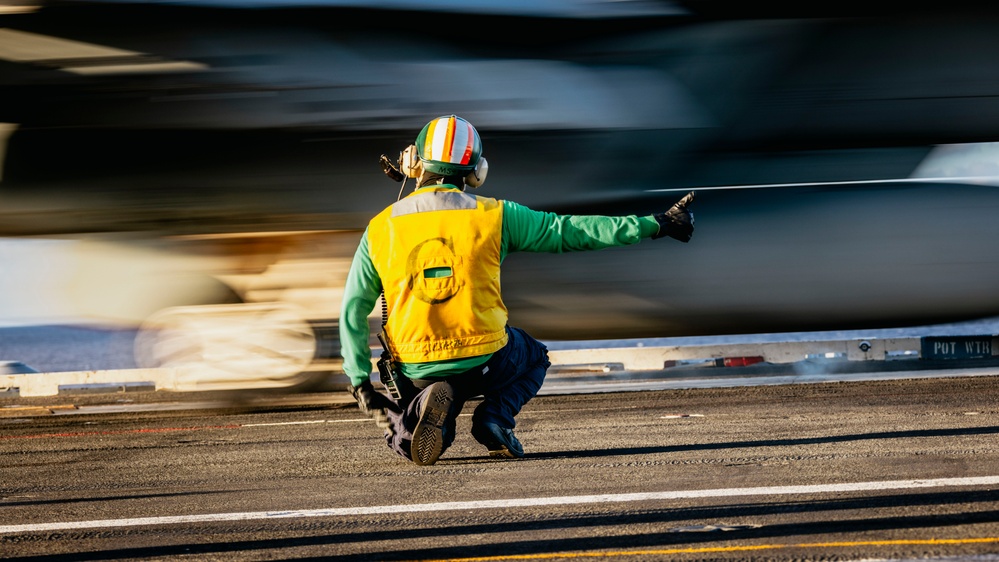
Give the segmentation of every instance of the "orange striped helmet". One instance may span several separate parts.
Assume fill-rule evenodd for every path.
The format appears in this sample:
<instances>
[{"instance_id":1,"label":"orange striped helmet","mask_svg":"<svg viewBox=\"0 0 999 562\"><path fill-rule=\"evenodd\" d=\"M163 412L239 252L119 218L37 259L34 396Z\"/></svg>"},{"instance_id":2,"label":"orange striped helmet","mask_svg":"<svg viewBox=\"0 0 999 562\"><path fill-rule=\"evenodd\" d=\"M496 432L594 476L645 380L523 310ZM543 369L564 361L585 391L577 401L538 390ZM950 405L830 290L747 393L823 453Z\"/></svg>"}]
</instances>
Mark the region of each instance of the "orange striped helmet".
<instances>
[{"instance_id":1,"label":"orange striped helmet","mask_svg":"<svg viewBox=\"0 0 999 562\"><path fill-rule=\"evenodd\" d=\"M437 117L429 122L418 135L415 144L424 169L429 172L447 176L459 175L464 176L475 169L482 152L481 140L476 130L467 120L453 115Z\"/></svg>"}]
</instances>

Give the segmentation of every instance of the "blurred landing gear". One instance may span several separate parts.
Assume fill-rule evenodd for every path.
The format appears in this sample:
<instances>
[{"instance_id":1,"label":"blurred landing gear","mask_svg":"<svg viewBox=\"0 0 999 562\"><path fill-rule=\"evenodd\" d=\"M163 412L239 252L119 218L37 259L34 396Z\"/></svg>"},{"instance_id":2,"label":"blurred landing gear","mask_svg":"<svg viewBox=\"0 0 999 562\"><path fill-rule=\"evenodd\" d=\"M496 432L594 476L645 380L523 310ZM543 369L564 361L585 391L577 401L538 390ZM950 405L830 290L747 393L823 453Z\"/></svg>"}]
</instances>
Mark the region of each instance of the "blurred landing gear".
<instances>
[{"instance_id":1,"label":"blurred landing gear","mask_svg":"<svg viewBox=\"0 0 999 562\"><path fill-rule=\"evenodd\" d=\"M282 303L260 303L177 307L164 309L152 315L141 325L135 341L136 364L144 368L174 368L178 378L176 388L183 390L221 390L283 388L307 383L310 375L306 372L316 355L317 341L315 332L295 306Z\"/></svg>"}]
</instances>

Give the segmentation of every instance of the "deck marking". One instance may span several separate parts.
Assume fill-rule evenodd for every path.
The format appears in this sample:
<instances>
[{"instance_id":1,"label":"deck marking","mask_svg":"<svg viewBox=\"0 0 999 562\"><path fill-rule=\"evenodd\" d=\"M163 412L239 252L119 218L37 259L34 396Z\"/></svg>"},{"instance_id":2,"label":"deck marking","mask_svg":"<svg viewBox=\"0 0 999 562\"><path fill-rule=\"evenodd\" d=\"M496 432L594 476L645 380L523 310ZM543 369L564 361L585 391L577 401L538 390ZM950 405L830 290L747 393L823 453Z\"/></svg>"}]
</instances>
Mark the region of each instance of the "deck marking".
<instances>
[{"instance_id":1,"label":"deck marking","mask_svg":"<svg viewBox=\"0 0 999 562\"><path fill-rule=\"evenodd\" d=\"M0 534L55 531L60 530L106 528L170 524L314 517L330 517L441 511L462 511L476 509L491 509L605 503L767 495L783 495L895 490L920 488L999 485L999 476L974 477L884 481L831 484L654 492L529 498L372 506L276 511L219 513L42 523L15 525L0 525Z\"/></svg>"},{"instance_id":2,"label":"deck marking","mask_svg":"<svg viewBox=\"0 0 999 562\"><path fill-rule=\"evenodd\" d=\"M240 427L256 427L279 426L302 425L316 424L327 423L328 420L307 420L303 421L277 422L241 424L243 425Z\"/></svg>"},{"instance_id":3,"label":"deck marking","mask_svg":"<svg viewBox=\"0 0 999 562\"><path fill-rule=\"evenodd\" d=\"M722 547L703 547L624 551L559 552L528 555L518 555L439 559L425 559L417 562L495 562L511 560L534 560L557 559L598 558L649 556L658 556L680 554L728 553L748 551L775 550L790 548L816 548L874 546L953 545L968 544L999 543L999 537L984 537L982 538L954 539L930 539L832 542L817 543L777 544L749 545ZM994 560L990 557L982 560Z\"/></svg>"},{"instance_id":4,"label":"deck marking","mask_svg":"<svg viewBox=\"0 0 999 562\"><path fill-rule=\"evenodd\" d=\"M13 439L34 439L68 437L82 437L144 433L159 433L181 431L197 431L215 429L237 429L242 426L238 424L227 424L223 425L180 427L148 428L125 430L89 431L52 433L24 435L8 435L0 436L0 439L6 440Z\"/></svg>"},{"instance_id":5,"label":"deck marking","mask_svg":"<svg viewBox=\"0 0 999 562\"><path fill-rule=\"evenodd\" d=\"M68 432L20 435L0 435L0 440L81 437L143 433L159 433L179 431L196 431L216 429L235 429L255 427L316 424L323 423L362 423L371 422L369 417L340 420L329 420L325 419L290 422L259 423L245 424L231 424L204 426L149 428L143 428L124 430Z\"/></svg>"}]
</instances>

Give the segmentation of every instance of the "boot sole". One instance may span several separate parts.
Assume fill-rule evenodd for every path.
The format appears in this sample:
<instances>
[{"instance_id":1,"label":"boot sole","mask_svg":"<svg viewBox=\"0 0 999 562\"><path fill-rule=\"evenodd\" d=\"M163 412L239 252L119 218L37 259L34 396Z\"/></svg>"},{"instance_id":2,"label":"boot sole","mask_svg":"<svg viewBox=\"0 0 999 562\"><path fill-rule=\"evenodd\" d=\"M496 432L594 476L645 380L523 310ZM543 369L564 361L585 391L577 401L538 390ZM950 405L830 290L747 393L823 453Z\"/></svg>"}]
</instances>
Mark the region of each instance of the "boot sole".
<instances>
[{"instance_id":1,"label":"boot sole","mask_svg":"<svg viewBox=\"0 0 999 562\"><path fill-rule=\"evenodd\" d=\"M430 392L424 402L422 415L413 433L412 447L413 451L413 462L421 466L432 465L438 460L443 448L443 429L452 403L454 398L451 386L445 383L435 383L435 387Z\"/></svg>"}]
</instances>

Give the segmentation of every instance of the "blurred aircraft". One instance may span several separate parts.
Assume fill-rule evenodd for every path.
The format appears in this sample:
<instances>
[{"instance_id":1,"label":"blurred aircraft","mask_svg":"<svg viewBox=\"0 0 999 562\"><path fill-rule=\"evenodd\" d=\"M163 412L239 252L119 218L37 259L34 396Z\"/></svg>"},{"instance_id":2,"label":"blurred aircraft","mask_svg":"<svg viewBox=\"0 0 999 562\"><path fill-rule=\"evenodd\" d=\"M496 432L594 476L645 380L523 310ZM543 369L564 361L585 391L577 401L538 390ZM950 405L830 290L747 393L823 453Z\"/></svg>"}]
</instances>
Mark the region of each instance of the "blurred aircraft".
<instances>
[{"instance_id":1,"label":"blurred aircraft","mask_svg":"<svg viewBox=\"0 0 999 562\"><path fill-rule=\"evenodd\" d=\"M516 255L507 259L503 283L512 322L546 339L590 339L870 328L936 323L999 315L999 220L999 148L999 12L972 2L894 12L890 3L821 2L791 7L778 3L548 0L527 2L202 0L100 2L8 0L0 14L0 116L7 145L0 184L0 235L58 236L143 250L147 256L180 255L203 283L138 268L107 278L89 271L83 300L136 322L181 310L186 322L196 315L189 305L294 305L320 334L317 355L336 356L334 329L345 270L367 219L396 198L399 186L380 176L377 156L401 151L430 118L457 113L477 125L491 165L489 180L479 193L562 213L652 213L695 189L697 229L692 243L648 242L628 248L565 256Z\"/></svg>"}]
</instances>

